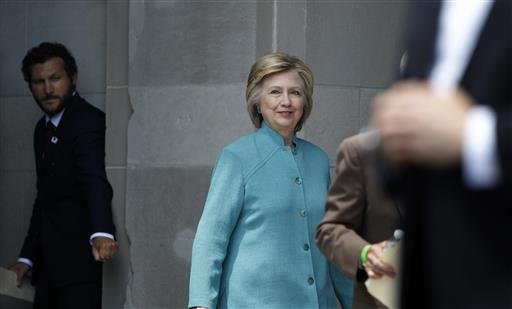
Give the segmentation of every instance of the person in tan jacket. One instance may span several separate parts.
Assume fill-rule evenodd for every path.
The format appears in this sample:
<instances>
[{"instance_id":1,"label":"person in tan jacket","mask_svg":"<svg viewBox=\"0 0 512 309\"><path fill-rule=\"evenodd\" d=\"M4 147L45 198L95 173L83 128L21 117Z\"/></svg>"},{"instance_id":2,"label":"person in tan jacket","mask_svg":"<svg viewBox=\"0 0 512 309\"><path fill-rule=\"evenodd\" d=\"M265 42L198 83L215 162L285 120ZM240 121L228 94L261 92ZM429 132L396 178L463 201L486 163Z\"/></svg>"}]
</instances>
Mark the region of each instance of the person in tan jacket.
<instances>
[{"instance_id":1,"label":"person in tan jacket","mask_svg":"<svg viewBox=\"0 0 512 309\"><path fill-rule=\"evenodd\" d=\"M399 228L402 215L400 209L396 203L384 194L383 189L379 186L375 167L372 161L374 151L370 147L375 133L367 132L350 137L342 141L337 153L336 172L336 177L329 191L326 203L324 218L317 228L316 242L321 251L337 266L347 275L356 281L354 295L353 308L386 308L367 292L364 282L368 277L378 278L384 275L395 276L394 271L391 266L381 261L380 257L387 240L392 236L395 229ZM362 255L365 255L364 266L362 262Z\"/></svg>"}]
</instances>

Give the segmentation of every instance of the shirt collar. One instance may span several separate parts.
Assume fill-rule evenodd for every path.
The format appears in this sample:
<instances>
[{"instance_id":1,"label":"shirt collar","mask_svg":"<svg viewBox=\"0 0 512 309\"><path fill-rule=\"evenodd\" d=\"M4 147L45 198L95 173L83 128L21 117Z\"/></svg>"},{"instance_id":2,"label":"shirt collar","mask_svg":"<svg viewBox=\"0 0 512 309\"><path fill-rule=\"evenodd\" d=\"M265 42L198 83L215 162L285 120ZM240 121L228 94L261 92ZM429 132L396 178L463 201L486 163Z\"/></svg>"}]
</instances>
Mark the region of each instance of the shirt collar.
<instances>
[{"instance_id":1,"label":"shirt collar","mask_svg":"<svg viewBox=\"0 0 512 309\"><path fill-rule=\"evenodd\" d=\"M56 114L51 117L47 115L45 115L45 123L48 123L48 121L51 121L54 126L57 128L61 120L63 114L65 110L65 107L64 109L57 114Z\"/></svg>"}]
</instances>

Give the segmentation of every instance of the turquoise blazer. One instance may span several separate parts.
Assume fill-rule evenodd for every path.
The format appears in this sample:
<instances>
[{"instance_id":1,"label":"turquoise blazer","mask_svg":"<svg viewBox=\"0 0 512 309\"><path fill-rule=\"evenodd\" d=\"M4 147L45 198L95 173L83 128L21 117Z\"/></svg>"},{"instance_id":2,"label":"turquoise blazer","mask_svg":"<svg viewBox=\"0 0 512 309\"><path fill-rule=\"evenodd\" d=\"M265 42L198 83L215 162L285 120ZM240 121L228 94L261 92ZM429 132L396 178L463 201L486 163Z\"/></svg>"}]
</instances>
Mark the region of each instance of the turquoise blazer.
<instances>
[{"instance_id":1,"label":"turquoise blazer","mask_svg":"<svg viewBox=\"0 0 512 309\"><path fill-rule=\"evenodd\" d=\"M257 131L235 141L223 149L213 171L209 192L193 245L188 307L203 306L212 308L336 308L336 294L344 308L351 308L353 289L352 282L330 264L315 245L315 231L324 214L324 205L328 187L330 182L328 157L319 147L294 136L295 149L285 146L281 135L264 123Z\"/></svg>"}]
</instances>

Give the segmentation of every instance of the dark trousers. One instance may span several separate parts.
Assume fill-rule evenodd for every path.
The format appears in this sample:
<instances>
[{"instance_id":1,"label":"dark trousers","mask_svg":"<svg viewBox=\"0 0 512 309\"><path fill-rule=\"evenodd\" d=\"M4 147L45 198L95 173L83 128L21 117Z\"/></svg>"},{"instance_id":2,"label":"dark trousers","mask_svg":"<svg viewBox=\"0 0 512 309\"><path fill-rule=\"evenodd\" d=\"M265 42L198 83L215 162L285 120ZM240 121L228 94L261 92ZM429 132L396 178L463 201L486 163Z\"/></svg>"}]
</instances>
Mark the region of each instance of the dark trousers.
<instances>
[{"instance_id":1,"label":"dark trousers","mask_svg":"<svg viewBox=\"0 0 512 309\"><path fill-rule=\"evenodd\" d=\"M50 284L40 284L36 285L36 291L34 301L34 309L101 309L102 289L101 282L87 282L63 286L53 286Z\"/></svg>"}]
</instances>

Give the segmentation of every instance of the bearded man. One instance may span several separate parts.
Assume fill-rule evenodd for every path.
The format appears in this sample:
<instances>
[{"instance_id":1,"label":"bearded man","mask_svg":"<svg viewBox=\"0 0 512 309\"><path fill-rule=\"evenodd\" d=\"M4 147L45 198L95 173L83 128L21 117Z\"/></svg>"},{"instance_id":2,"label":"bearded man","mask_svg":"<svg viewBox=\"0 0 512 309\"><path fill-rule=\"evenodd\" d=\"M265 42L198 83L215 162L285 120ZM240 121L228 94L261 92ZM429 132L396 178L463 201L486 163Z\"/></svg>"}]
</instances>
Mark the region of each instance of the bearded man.
<instances>
[{"instance_id":1,"label":"bearded man","mask_svg":"<svg viewBox=\"0 0 512 309\"><path fill-rule=\"evenodd\" d=\"M112 218L111 203L113 192L106 176L104 159L105 155L105 114L85 101L76 90L78 72L74 57L63 44L44 42L28 51L22 62L23 75L36 102L45 114L36 125L34 135L34 145L37 179L37 194L34 204L29 229L17 262L10 269L17 273L17 284L21 285L26 273L32 268L32 282L36 289L34 308L101 308L102 272L102 262L111 258L119 247L114 238L115 229Z\"/></svg>"}]
</instances>

